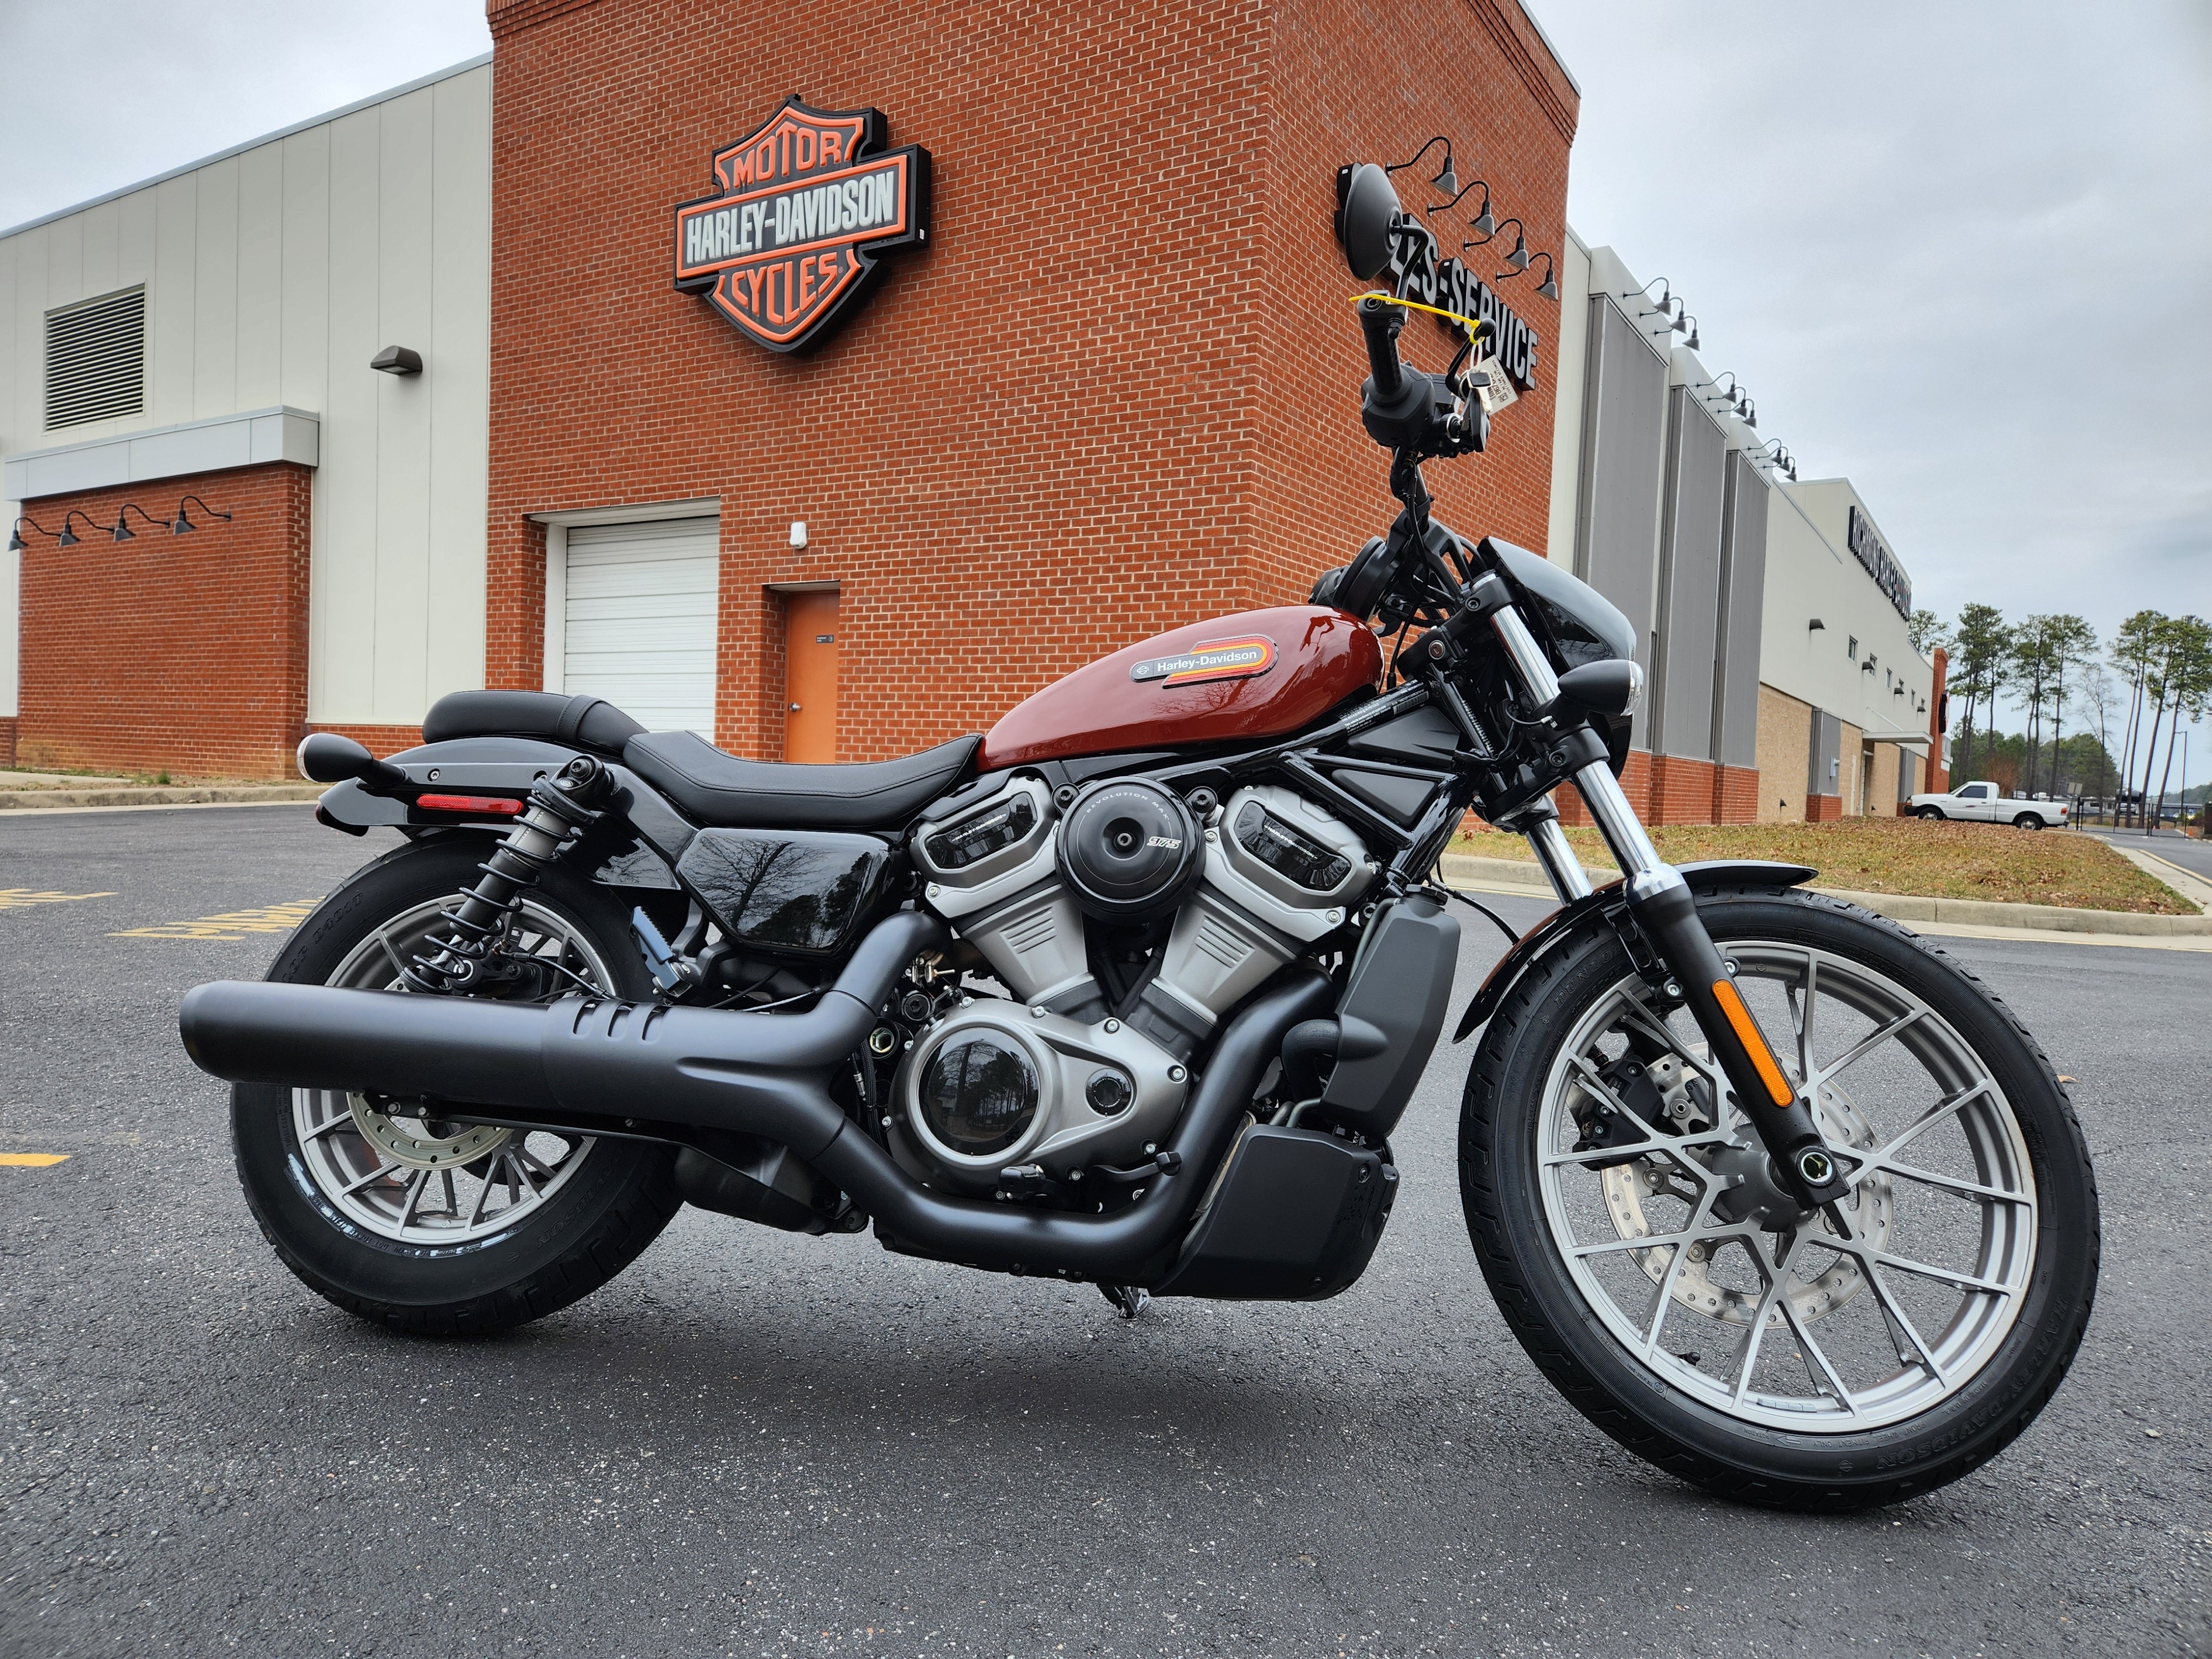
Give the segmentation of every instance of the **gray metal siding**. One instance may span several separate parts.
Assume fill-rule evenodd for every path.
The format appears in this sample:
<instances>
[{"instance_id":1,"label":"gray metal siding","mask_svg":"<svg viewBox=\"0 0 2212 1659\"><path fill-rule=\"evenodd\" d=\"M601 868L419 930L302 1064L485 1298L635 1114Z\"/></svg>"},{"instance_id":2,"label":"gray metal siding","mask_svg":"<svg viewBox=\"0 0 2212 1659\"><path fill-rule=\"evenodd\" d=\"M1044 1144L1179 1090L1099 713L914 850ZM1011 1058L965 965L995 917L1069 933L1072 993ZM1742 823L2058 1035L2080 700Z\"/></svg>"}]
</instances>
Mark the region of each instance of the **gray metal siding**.
<instances>
[{"instance_id":1,"label":"gray metal siding","mask_svg":"<svg viewBox=\"0 0 2212 1659\"><path fill-rule=\"evenodd\" d=\"M1838 716L1816 708L1809 712L1812 724L1808 757L1808 794L1840 795L1844 793L1839 767L1840 758L1841 722Z\"/></svg>"},{"instance_id":2,"label":"gray metal siding","mask_svg":"<svg viewBox=\"0 0 2212 1659\"><path fill-rule=\"evenodd\" d=\"M1739 451L1729 455L1727 500L1723 526L1719 635L1722 646L1715 670L1713 737L1715 757L1724 765L1750 769L1757 766L1759 691L1765 586L1769 489L1765 479Z\"/></svg>"},{"instance_id":3,"label":"gray metal siding","mask_svg":"<svg viewBox=\"0 0 2212 1659\"><path fill-rule=\"evenodd\" d=\"M1593 296L1583 414L1584 429L1575 572L1618 607L1637 631L1638 663L1650 673L1656 569L1665 444L1667 366L1630 319L1602 296ZM1650 704L1638 718L1632 741L1648 748Z\"/></svg>"},{"instance_id":4,"label":"gray metal siding","mask_svg":"<svg viewBox=\"0 0 2212 1659\"><path fill-rule=\"evenodd\" d=\"M1701 760L1712 758L1713 691L1718 641L1723 526L1728 456L1723 434L1687 389L1677 387L1669 394L1665 503L1652 704L1656 714L1650 744L1654 752Z\"/></svg>"}]
</instances>

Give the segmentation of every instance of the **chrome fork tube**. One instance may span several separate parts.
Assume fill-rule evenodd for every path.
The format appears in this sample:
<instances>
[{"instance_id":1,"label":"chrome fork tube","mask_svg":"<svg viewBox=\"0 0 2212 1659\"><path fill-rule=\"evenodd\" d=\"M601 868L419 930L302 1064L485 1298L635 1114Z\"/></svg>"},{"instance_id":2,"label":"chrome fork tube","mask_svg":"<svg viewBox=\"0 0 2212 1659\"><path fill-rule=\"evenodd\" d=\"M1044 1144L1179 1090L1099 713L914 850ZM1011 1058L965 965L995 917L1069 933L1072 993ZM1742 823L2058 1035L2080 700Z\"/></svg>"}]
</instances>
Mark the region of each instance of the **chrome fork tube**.
<instances>
[{"instance_id":1,"label":"chrome fork tube","mask_svg":"<svg viewBox=\"0 0 2212 1659\"><path fill-rule=\"evenodd\" d=\"M1628 896L1633 901L1686 884L1680 873L1661 859L1610 768L1600 763L1583 768L1574 775L1575 784L1626 878Z\"/></svg>"},{"instance_id":2,"label":"chrome fork tube","mask_svg":"<svg viewBox=\"0 0 2212 1659\"><path fill-rule=\"evenodd\" d=\"M1683 884L1681 877L1660 858L1613 773L1604 764L1592 764L1575 773L1574 782L1626 879L1630 896L1637 897ZM1509 605L1492 613L1492 628L1538 708L1544 708L1559 696L1559 682L1547 657L1515 609ZM1563 857L1582 893L1590 890L1567 848L1563 832L1553 820L1528 833L1530 840L1563 899L1580 896L1563 885L1553 857Z\"/></svg>"},{"instance_id":3,"label":"chrome fork tube","mask_svg":"<svg viewBox=\"0 0 2212 1659\"><path fill-rule=\"evenodd\" d=\"M1556 817L1547 816L1526 832L1526 837L1561 902L1566 902L1589 895L1593 890Z\"/></svg>"}]
</instances>

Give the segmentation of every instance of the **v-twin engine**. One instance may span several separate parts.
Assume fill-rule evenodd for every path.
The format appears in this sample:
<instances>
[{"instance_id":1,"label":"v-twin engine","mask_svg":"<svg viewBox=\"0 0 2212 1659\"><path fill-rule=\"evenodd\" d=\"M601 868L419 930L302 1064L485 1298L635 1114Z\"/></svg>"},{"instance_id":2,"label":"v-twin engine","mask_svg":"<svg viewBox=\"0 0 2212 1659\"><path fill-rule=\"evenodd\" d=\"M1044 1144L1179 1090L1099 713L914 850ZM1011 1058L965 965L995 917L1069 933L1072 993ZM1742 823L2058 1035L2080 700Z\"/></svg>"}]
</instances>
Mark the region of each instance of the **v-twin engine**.
<instances>
[{"instance_id":1,"label":"v-twin engine","mask_svg":"<svg viewBox=\"0 0 2212 1659\"><path fill-rule=\"evenodd\" d=\"M1017 1000L968 995L916 1037L894 1081L895 1119L909 1151L951 1186L988 1190L1006 1167L1035 1163L1056 1177L1095 1165L1133 1164L1168 1136L1188 1097L1190 1061L1237 1006L1313 943L1340 927L1379 872L1353 831L1286 788L1248 786L1221 803L1202 789L1184 799L1148 779L1115 779L1059 797L1036 775L1018 775L992 793L920 828L912 846L928 881L925 900L980 952Z\"/></svg>"}]
</instances>

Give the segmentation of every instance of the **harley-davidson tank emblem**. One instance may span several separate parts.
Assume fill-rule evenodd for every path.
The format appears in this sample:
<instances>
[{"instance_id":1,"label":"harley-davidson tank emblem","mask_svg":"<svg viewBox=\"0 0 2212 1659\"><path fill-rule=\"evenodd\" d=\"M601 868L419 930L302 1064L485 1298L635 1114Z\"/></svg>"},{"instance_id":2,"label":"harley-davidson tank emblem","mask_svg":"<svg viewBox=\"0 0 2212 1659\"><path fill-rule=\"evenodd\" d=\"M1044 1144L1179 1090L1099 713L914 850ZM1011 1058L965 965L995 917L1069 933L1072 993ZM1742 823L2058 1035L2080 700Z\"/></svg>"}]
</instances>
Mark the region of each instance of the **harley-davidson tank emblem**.
<instances>
[{"instance_id":1,"label":"harley-davidson tank emblem","mask_svg":"<svg viewBox=\"0 0 2212 1659\"><path fill-rule=\"evenodd\" d=\"M881 269L875 256L893 248L927 243L931 156L919 145L884 151L886 122L878 109L835 112L812 110L793 97L755 132L714 155L717 193L679 205L674 214L674 287L702 294L732 323L769 349L788 353L819 344L870 287Z\"/></svg>"},{"instance_id":2,"label":"harley-davidson tank emblem","mask_svg":"<svg viewBox=\"0 0 2212 1659\"><path fill-rule=\"evenodd\" d=\"M1212 680L1252 677L1267 672L1276 662L1276 648L1273 641L1266 636L1249 636L1237 639L1200 642L1186 654L1138 661L1129 669L1131 679L1139 682L1160 680L1171 686Z\"/></svg>"}]
</instances>

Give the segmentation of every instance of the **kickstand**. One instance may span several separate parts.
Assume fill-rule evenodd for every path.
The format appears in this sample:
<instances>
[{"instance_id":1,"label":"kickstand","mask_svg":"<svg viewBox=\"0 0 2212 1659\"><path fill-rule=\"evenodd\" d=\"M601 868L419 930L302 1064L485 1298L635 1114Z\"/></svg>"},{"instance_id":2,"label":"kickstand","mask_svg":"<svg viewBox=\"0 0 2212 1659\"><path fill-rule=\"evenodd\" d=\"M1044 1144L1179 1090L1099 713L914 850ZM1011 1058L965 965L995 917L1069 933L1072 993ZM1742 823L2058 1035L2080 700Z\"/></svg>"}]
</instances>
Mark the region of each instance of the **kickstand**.
<instances>
[{"instance_id":1,"label":"kickstand","mask_svg":"<svg viewBox=\"0 0 2212 1659\"><path fill-rule=\"evenodd\" d=\"M1099 1288L1109 1301L1112 1303L1124 1319L1133 1320L1146 1308L1151 1299L1149 1292L1144 1289L1133 1286L1102 1284Z\"/></svg>"}]
</instances>

